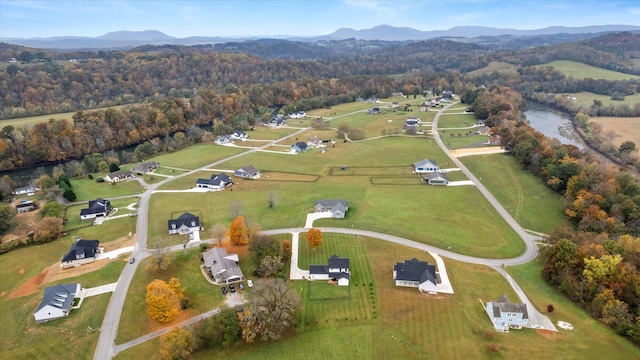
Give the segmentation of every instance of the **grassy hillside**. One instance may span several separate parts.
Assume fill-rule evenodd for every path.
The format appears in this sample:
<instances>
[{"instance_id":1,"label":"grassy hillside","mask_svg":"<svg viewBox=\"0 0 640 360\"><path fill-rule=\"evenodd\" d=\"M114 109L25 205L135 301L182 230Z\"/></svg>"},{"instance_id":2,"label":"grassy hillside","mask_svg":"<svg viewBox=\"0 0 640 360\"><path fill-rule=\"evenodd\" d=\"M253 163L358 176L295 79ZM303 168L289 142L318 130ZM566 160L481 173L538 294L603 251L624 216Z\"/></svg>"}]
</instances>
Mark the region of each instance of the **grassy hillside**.
<instances>
[{"instance_id":1,"label":"grassy hillside","mask_svg":"<svg viewBox=\"0 0 640 360\"><path fill-rule=\"evenodd\" d=\"M548 63L537 65L537 67L545 67L550 66L566 75L567 77L578 78L588 78L610 80L639 79L640 76L621 73L605 69L595 67L582 63L573 61L561 60L557 60Z\"/></svg>"},{"instance_id":2,"label":"grassy hillside","mask_svg":"<svg viewBox=\"0 0 640 360\"><path fill-rule=\"evenodd\" d=\"M503 73L511 73L515 72L518 66L513 64L508 63L504 62L494 61L485 67L468 72L467 74L474 76L479 75L496 72Z\"/></svg>"}]
</instances>

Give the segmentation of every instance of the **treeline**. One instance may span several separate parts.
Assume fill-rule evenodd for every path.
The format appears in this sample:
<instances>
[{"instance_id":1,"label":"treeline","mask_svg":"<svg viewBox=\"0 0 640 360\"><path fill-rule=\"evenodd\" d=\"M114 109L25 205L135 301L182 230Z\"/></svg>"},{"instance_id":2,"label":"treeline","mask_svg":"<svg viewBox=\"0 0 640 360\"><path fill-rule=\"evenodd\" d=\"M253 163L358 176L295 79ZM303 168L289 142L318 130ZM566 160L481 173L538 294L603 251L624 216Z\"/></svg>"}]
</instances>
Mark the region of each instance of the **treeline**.
<instances>
[{"instance_id":1,"label":"treeline","mask_svg":"<svg viewBox=\"0 0 640 360\"><path fill-rule=\"evenodd\" d=\"M548 187L561 194L566 204L565 212L574 225L575 229L559 229L545 239L548 245L544 248L545 262L543 275L546 280L575 301L579 303L604 323L635 342L640 343L639 307L640 295L640 216L640 182L630 173L622 171L614 166L600 162L597 157L580 151L575 146L560 144L556 139L548 139L528 125L521 113L523 103L522 96L511 88L495 86L478 90L472 106L477 116L486 117L487 121L501 137L502 146L515 156L523 167L542 179Z\"/></svg>"}]
</instances>

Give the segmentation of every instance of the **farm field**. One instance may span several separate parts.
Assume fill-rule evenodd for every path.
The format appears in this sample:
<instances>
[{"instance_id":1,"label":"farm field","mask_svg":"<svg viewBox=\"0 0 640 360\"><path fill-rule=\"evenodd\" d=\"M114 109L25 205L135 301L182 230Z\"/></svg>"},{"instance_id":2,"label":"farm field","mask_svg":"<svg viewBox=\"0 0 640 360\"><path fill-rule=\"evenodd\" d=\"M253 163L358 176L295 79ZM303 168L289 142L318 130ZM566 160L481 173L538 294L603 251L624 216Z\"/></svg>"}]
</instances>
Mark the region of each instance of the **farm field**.
<instances>
[{"instance_id":1,"label":"farm field","mask_svg":"<svg viewBox=\"0 0 640 360\"><path fill-rule=\"evenodd\" d=\"M212 143L208 143L204 144L198 144L176 152L159 155L145 161L155 161L166 167L174 167L192 170L232 155L246 151L245 149L223 146L219 146Z\"/></svg>"},{"instance_id":2,"label":"farm field","mask_svg":"<svg viewBox=\"0 0 640 360\"><path fill-rule=\"evenodd\" d=\"M640 92L632 95L625 96L624 100L611 100L610 96L596 94L589 92L580 92L578 93L567 93L563 95L577 98L575 99L576 104L586 109L592 106L594 100L598 100L602 102L603 106L607 106L612 105L617 106L625 104L631 107L640 102Z\"/></svg>"},{"instance_id":3,"label":"farm field","mask_svg":"<svg viewBox=\"0 0 640 360\"><path fill-rule=\"evenodd\" d=\"M438 125L439 130L443 129L448 130L459 131L476 125L477 123L476 119L474 114L451 114L443 113L440 117ZM466 131L473 131L476 129L470 129Z\"/></svg>"},{"instance_id":4,"label":"farm field","mask_svg":"<svg viewBox=\"0 0 640 360\"><path fill-rule=\"evenodd\" d=\"M503 73L513 73L517 70L518 66L516 65L504 62L500 62L492 61L485 67L468 72L469 75L474 76L490 73L496 72Z\"/></svg>"},{"instance_id":5,"label":"farm field","mask_svg":"<svg viewBox=\"0 0 640 360\"><path fill-rule=\"evenodd\" d=\"M639 79L640 76L622 73L592 66L579 62L564 60L558 60L535 66L539 67L552 67L569 77L580 79L585 78L612 80Z\"/></svg>"},{"instance_id":6,"label":"farm field","mask_svg":"<svg viewBox=\"0 0 640 360\"><path fill-rule=\"evenodd\" d=\"M483 183L522 227L539 232L548 233L559 226L571 226L564 214L564 205L560 196L545 186L540 179L531 174L521 170L517 161L514 157L504 154L495 154L491 155L478 155L459 158Z\"/></svg>"},{"instance_id":7,"label":"farm field","mask_svg":"<svg viewBox=\"0 0 640 360\"><path fill-rule=\"evenodd\" d=\"M139 182L135 180L124 181L116 183L98 182L94 179L106 176L109 173L93 174L94 180L87 177L71 179L72 188L77 197L76 201L85 201L94 200L99 197L104 198L108 198L127 195L133 195L143 192L143 189Z\"/></svg>"},{"instance_id":8,"label":"farm field","mask_svg":"<svg viewBox=\"0 0 640 360\"><path fill-rule=\"evenodd\" d=\"M604 134L613 131L616 135L612 142L617 146L619 146L626 141L631 141L636 144L640 144L640 117L631 118L611 117L592 117L588 120L598 124L602 127Z\"/></svg>"}]
</instances>

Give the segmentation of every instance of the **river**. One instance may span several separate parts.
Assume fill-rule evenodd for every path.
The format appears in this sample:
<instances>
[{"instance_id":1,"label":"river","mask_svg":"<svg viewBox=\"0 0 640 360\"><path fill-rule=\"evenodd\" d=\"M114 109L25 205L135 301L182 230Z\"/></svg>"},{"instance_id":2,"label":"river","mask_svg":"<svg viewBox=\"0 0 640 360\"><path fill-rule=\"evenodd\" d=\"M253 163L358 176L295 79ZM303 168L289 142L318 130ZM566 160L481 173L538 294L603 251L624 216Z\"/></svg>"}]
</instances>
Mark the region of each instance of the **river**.
<instances>
[{"instance_id":1,"label":"river","mask_svg":"<svg viewBox=\"0 0 640 360\"><path fill-rule=\"evenodd\" d=\"M575 132L570 119L568 115L551 109L539 103L528 101L528 107L524 114L532 127L539 131L547 137L557 139L564 144L570 144L575 146L582 150L586 148L585 144Z\"/></svg>"}]
</instances>

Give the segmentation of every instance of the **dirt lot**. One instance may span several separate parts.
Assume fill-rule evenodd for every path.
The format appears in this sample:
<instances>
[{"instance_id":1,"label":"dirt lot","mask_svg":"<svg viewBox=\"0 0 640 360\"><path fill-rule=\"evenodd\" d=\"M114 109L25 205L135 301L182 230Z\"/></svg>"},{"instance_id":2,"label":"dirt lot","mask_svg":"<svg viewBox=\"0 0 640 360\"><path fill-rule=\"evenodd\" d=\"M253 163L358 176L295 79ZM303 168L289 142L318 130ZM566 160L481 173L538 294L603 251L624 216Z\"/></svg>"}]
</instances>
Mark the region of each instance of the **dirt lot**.
<instances>
[{"instance_id":1,"label":"dirt lot","mask_svg":"<svg viewBox=\"0 0 640 360\"><path fill-rule=\"evenodd\" d=\"M38 209L36 210L16 215L15 220L18 224L13 230L13 231L4 235L0 239L0 244L11 241L16 240L21 240L26 238L27 234L35 228L35 226L39 219L39 214L40 210ZM11 206L15 208L16 205L20 203L23 197L18 197L11 202Z\"/></svg>"},{"instance_id":2,"label":"dirt lot","mask_svg":"<svg viewBox=\"0 0 640 360\"><path fill-rule=\"evenodd\" d=\"M610 131L614 132L616 135L612 142L617 146L626 141L631 141L637 144L640 144L640 117L631 118L611 117L591 117L589 120L602 126L604 134Z\"/></svg>"},{"instance_id":3,"label":"dirt lot","mask_svg":"<svg viewBox=\"0 0 640 360\"><path fill-rule=\"evenodd\" d=\"M100 260L74 268L64 269L60 268L60 261L43 269L41 273L28 280L15 291L9 295L9 298L13 298L32 294L38 291L40 286L43 284L49 283L71 277L73 277L97 270L108 264L110 261L126 261L127 259L122 259L106 260ZM124 237L104 245L104 252L111 251L123 247L135 245L135 235L131 239Z\"/></svg>"},{"instance_id":4,"label":"dirt lot","mask_svg":"<svg viewBox=\"0 0 640 360\"><path fill-rule=\"evenodd\" d=\"M454 156L459 157L471 155L490 154L497 153L501 153L505 151L499 146L490 146L492 147L469 148L456 149L451 151L451 154Z\"/></svg>"}]
</instances>

